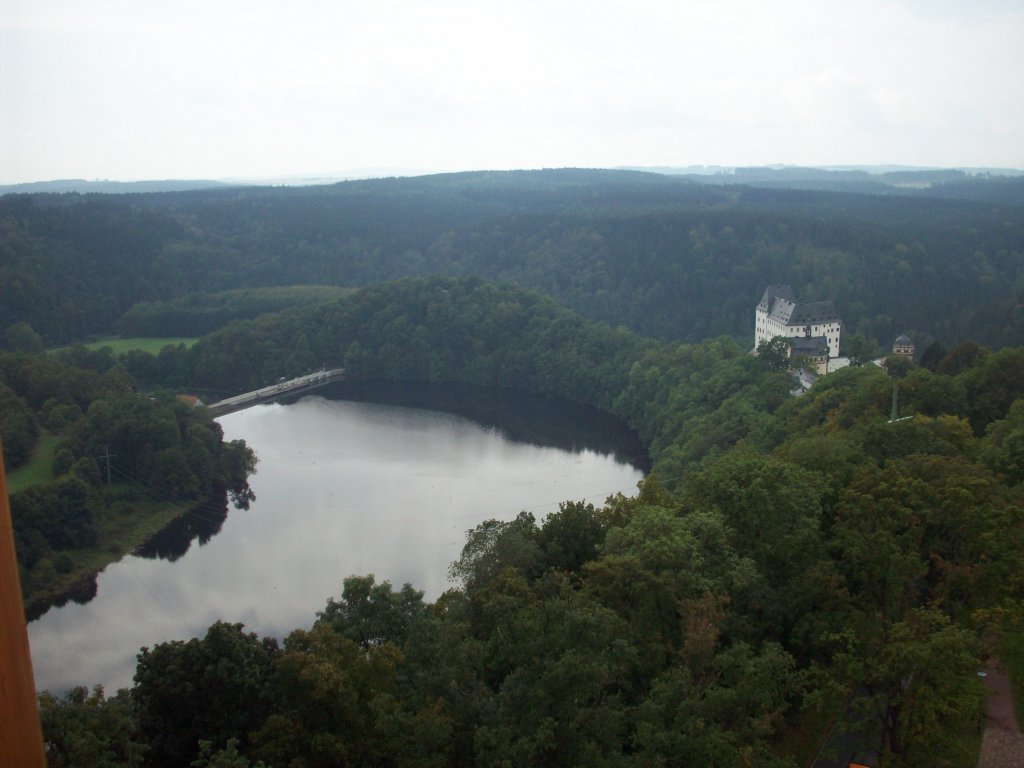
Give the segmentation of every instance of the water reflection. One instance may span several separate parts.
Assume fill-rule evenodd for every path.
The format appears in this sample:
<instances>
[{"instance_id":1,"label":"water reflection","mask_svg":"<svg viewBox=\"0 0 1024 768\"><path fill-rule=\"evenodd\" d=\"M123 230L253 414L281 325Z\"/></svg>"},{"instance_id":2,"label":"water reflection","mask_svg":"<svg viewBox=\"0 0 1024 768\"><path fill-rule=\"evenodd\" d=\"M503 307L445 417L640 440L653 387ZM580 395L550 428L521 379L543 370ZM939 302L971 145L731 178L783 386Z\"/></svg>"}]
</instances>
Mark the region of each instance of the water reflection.
<instances>
[{"instance_id":1,"label":"water reflection","mask_svg":"<svg viewBox=\"0 0 1024 768\"><path fill-rule=\"evenodd\" d=\"M487 518L511 519L525 508L541 519L566 499L600 502L613 492L632 493L643 472L599 448L570 450L510 440L511 426L485 426L454 415L379 403L334 401L311 395L293 405L267 404L220 418L227 439L245 438L261 460L249 483L256 496L249 510L228 512L226 503L203 515L188 517L147 548L144 556L132 555L107 568L91 586L97 597L85 606L70 602L28 626L39 689L61 691L71 686L101 684L110 690L130 684L139 647L201 635L216 620L240 622L259 634L282 637L295 627L308 627L329 597L340 595L342 580L350 574L373 574L398 586L409 581L432 601L449 587L447 567L460 551L467 531ZM562 441L595 444L595 436ZM617 452L628 456L634 449L626 446Z\"/></svg>"},{"instance_id":2,"label":"water reflection","mask_svg":"<svg viewBox=\"0 0 1024 768\"><path fill-rule=\"evenodd\" d=\"M60 608L70 603L83 605L96 597L98 590L97 573L80 580L68 590L55 599L35 601L25 608L26 621L33 622L44 615L52 608Z\"/></svg>"},{"instance_id":3,"label":"water reflection","mask_svg":"<svg viewBox=\"0 0 1024 768\"><path fill-rule=\"evenodd\" d=\"M213 499L197 506L175 520L131 553L135 556L148 559L161 559L174 562L187 553L193 541L204 544L221 530L228 513L228 498L236 509L248 509L255 496L247 486L238 492L225 490L220 499ZM82 579L57 597L32 601L25 609L26 621L32 622L42 617L52 608L61 608L70 602L84 604L95 598L98 593L97 573Z\"/></svg>"},{"instance_id":4,"label":"water reflection","mask_svg":"<svg viewBox=\"0 0 1024 768\"><path fill-rule=\"evenodd\" d=\"M645 473L650 471L650 461L643 445L636 434L615 417L588 405L514 390L476 386L471 384L379 381L359 382L339 381L315 391L317 395L330 399L397 405L445 412L465 417L484 427L495 429L510 441L553 447L572 452L590 450L609 455L619 462L633 466Z\"/></svg>"},{"instance_id":5,"label":"water reflection","mask_svg":"<svg viewBox=\"0 0 1024 768\"><path fill-rule=\"evenodd\" d=\"M161 558L173 562L186 554L194 540L198 540L200 545L206 544L212 537L221 531L228 514L227 492L221 500L198 506L173 522L132 553L139 557L151 559Z\"/></svg>"}]
</instances>

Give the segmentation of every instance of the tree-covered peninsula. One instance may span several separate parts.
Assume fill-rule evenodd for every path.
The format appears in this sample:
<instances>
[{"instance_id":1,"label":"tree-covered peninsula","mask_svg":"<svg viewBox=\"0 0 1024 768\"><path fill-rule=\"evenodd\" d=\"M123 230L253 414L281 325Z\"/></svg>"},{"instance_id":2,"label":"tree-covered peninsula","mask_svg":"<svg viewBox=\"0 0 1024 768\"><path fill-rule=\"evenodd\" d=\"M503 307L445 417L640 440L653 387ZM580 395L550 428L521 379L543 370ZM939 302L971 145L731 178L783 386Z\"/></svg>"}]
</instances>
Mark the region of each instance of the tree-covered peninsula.
<instances>
[{"instance_id":1,"label":"tree-covered peninsula","mask_svg":"<svg viewBox=\"0 0 1024 768\"><path fill-rule=\"evenodd\" d=\"M452 571L458 585L429 605L415 588L339 573L339 591L307 630L294 630L281 643L221 622L201 638L167 642L141 652L133 689L113 696L82 690L41 700L51 759L55 765L489 766L538 765L685 766L795 765L814 755L831 719L899 766L968 765L975 759L982 690L976 673L982 657L1021 647L1024 529L1020 444L1024 429L1024 349L960 345L929 363L899 372L899 421L890 420L894 377L871 363L824 376L804 397L790 398L791 381L727 337L694 344L653 340L584 319L538 293L476 279L428 278L374 286L340 299L235 323L187 348L124 356L119 363L138 380L167 374L166 385L217 384L243 388L319 366L343 366L353 379L407 379L513 387L587 402L618 416L641 434L655 466L633 499L617 495L599 507L570 500L542 521L525 512L511 522L489 520L485 505Z\"/></svg>"},{"instance_id":2,"label":"tree-covered peninsula","mask_svg":"<svg viewBox=\"0 0 1024 768\"><path fill-rule=\"evenodd\" d=\"M11 507L22 588L30 614L45 609L47 601L69 594L87 599L95 592L95 572L138 546L187 511L202 507L210 536L224 519L229 499L240 506L248 502L247 476L255 467L255 457L242 441L225 442L219 425L187 401L167 392L144 395L136 392L133 379L111 354L79 351L58 356L0 353L0 429L6 466L11 470Z\"/></svg>"}]
</instances>

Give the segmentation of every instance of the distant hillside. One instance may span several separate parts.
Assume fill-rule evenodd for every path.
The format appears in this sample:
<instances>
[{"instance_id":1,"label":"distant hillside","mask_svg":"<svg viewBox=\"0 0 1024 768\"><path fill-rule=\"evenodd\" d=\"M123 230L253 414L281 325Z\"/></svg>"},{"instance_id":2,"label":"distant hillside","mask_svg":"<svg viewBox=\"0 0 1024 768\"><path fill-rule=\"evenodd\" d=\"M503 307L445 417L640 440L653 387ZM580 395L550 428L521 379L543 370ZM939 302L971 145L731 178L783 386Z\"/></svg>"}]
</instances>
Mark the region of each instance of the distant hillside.
<instances>
[{"instance_id":1,"label":"distant hillside","mask_svg":"<svg viewBox=\"0 0 1024 768\"><path fill-rule=\"evenodd\" d=\"M749 167L692 166L679 168L667 167L633 168L628 169L680 176L700 183L872 194L924 195L968 199L987 199L1017 193L1019 202L1024 202L1024 194L1013 182L1024 177L1024 171L1002 168L961 168L957 169L921 168L910 166L842 166L828 167L770 166Z\"/></svg>"},{"instance_id":2,"label":"distant hillside","mask_svg":"<svg viewBox=\"0 0 1024 768\"><path fill-rule=\"evenodd\" d=\"M172 300L186 295L243 288L298 285L362 286L410 275L475 275L541 290L589 317L665 339L694 341L724 334L752 344L753 307L767 283L788 283L804 301L834 300L848 328L885 343L908 331L920 347L934 338L949 346L967 338L994 346L1018 345L1024 337L1024 286L1018 276L1024 257L1024 179L950 176L946 182L870 194L711 183L707 180L641 172L563 169L540 171L466 173L359 181L304 188L223 188L127 195L10 195L0 198L0 330L25 320L51 344L110 330L135 303Z\"/></svg>"},{"instance_id":3,"label":"distant hillside","mask_svg":"<svg viewBox=\"0 0 1024 768\"><path fill-rule=\"evenodd\" d=\"M965 173L972 176L1004 176L1011 177L1024 176L1024 170L1005 168L983 167L947 168L900 165L859 165L803 166L778 165L770 166L752 166L692 165L690 166L621 166L619 170L643 171L675 175L709 175L713 174L728 175L740 170L748 172L762 172L766 174L810 174L825 175L829 174L864 173L876 176L897 173Z\"/></svg>"},{"instance_id":4,"label":"distant hillside","mask_svg":"<svg viewBox=\"0 0 1024 768\"><path fill-rule=\"evenodd\" d=\"M125 182L102 180L65 179L6 185L0 185L0 195L34 193L98 193L111 194L184 191L229 186L226 182L207 180L153 180Z\"/></svg>"}]
</instances>

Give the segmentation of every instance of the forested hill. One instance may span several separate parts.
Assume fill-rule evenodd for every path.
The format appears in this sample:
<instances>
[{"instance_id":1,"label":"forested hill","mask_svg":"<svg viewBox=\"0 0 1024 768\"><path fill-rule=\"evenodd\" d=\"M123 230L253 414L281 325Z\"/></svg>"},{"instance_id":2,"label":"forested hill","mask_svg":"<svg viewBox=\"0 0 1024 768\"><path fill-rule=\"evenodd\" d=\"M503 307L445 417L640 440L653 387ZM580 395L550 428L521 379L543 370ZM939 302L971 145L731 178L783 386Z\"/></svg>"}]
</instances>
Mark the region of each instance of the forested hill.
<instances>
[{"instance_id":1,"label":"forested hill","mask_svg":"<svg viewBox=\"0 0 1024 768\"><path fill-rule=\"evenodd\" d=\"M851 332L860 332L886 346L897 333L910 332L921 347L934 338L949 346L970 338L995 347L1020 343L1024 335L1024 287L1018 275L1024 252L1024 179L953 181L914 193L878 195L699 184L691 180L629 171L552 170L525 172L483 172L351 182L326 187L221 189L130 195L9 195L0 200L0 330L26 321L50 344L114 330L119 319L134 303L237 288L307 284L360 286L409 275L477 275L541 290L589 317L661 338L692 341L725 334L744 340L752 339L752 308L767 283L789 283L803 301L834 300Z\"/></svg>"},{"instance_id":2,"label":"forested hill","mask_svg":"<svg viewBox=\"0 0 1024 768\"><path fill-rule=\"evenodd\" d=\"M214 624L204 638L160 643L139 653L133 688L113 696L79 687L60 699L44 694L39 702L52 766L185 766L452 766L679 766L792 768L812 762L831 723L893 768L976 765L983 698L979 656L1024 648L1024 462L1024 347L989 351L965 343L933 366L851 366L821 379L803 398L789 398L790 377L727 338L688 344L658 342L584 319L538 293L479 279L410 278L353 292L329 302L233 323L189 348L167 346L158 356L67 351L97 376L244 386L317 364L344 365L349 380L422 380L508 386L580 400L614 413L638 431L655 464L635 498L611 497L602 507L569 500L541 521L525 511L512 520L489 520L489 498L450 573L457 583L432 605L410 584L398 589L369 575L339 578L339 595L282 643L247 633L241 625ZM893 379L899 375L901 421L889 421Z\"/></svg>"}]
</instances>

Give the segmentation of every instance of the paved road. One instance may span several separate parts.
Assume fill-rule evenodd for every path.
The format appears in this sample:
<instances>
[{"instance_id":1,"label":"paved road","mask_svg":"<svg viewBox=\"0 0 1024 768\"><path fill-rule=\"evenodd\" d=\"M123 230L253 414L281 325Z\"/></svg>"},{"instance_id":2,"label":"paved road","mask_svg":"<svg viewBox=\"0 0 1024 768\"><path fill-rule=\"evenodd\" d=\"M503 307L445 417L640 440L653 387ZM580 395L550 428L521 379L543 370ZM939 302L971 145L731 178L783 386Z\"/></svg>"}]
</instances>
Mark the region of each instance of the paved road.
<instances>
[{"instance_id":1,"label":"paved road","mask_svg":"<svg viewBox=\"0 0 1024 768\"><path fill-rule=\"evenodd\" d=\"M1008 677L998 666L997 660L991 659L986 665L986 675L983 681L990 692L985 708L987 720L979 760L979 768L1024 768L1024 735L1020 732Z\"/></svg>"}]
</instances>

